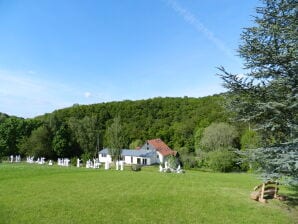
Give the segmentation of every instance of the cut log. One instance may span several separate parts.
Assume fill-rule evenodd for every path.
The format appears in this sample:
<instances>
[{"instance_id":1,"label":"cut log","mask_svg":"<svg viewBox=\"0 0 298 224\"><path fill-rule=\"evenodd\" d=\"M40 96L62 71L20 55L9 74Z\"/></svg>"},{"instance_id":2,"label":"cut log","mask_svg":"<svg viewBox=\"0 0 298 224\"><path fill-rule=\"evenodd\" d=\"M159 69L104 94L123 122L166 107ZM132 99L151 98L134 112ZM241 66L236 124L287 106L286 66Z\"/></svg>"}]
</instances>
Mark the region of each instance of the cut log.
<instances>
[{"instance_id":1,"label":"cut log","mask_svg":"<svg viewBox=\"0 0 298 224\"><path fill-rule=\"evenodd\" d=\"M258 201L259 198L261 194L260 191L255 191L251 193L250 196L251 199L254 200Z\"/></svg>"},{"instance_id":2,"label":"cut log","mask_svg":"<svg viewBox=\"0 0 298 224\"><path fill-rule=\"evenodd\" d=\"M262 203L267 203L267 200L263 198L260 197L258 201Z\"/></svg>"}]
</instances>

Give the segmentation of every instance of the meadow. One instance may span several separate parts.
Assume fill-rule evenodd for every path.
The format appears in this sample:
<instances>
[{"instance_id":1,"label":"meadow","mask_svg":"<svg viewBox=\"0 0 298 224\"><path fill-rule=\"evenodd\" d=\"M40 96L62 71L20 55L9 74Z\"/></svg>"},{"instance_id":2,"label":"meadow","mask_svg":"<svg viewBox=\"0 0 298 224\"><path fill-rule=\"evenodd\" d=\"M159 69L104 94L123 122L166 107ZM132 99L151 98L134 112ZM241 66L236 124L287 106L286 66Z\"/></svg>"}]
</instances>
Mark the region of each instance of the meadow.
<instances>
[{"instance_id":1,"label":"meadow","mask_svg":"<svg viewBox=\"0 0 298 224\"><path fill-rule=\"evenodd\" d=\"M145 167L139 172L133 172L128 168L124 171L106 170L100 169L96 170L83 168L33 165L22 163L18 164L0 163L0 224L13 223L39 223L142 223L238 223L278 223L282 224L289 223L297 223L297 207L289 207L283 202L272 200L265 205L248 198L252 188L261 182L252 174L231 173L227 174L195 171L188 171L184 174L159 173L157 167ZM280 193L295 194L283 186Z\"/></svg>"}]
</instances>

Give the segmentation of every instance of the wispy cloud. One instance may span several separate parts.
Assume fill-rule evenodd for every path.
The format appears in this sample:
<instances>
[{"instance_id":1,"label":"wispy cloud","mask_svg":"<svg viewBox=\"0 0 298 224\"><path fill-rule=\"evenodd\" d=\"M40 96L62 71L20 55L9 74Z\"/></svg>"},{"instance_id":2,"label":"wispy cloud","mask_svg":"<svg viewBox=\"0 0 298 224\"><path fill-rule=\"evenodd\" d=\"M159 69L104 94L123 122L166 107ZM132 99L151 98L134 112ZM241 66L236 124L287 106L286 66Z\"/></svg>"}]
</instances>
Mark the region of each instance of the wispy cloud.
<instances>
[{"instance_id":1,"label":"wispy cloud","mask_svg":"<svg viewBox=\"0 0 298 224\"><path fill-rule=\"evenodd\" d=\"M164 0L167 4L173 10L184 19L184 21L195 28L198 32L202 34L220 50L227 56L229 57L238 63L241 64L239 60L235 56L230 48L226 46L226 44L220 39L209 29L205 26L203 22L201 22L199 18L194 15L191 11L184 7L180 5L178 1L174 0Z\"/></svg>"},{"instance_id":2,"label":"wispy cloud","mask_svg":"<svg viewBox=\"0 0 298 224\"><path fill-rule=\"evenodd\" d=\"M76 103L83 104L97 103L112 100L109 92L104 94L99 92L97 87L92 87L89 83L85 84L81 83L77 86L72 86L69 84L59 82L59 80L53 80L49 78L41 78L42 76L36 72L30 73L27 71L15 71L1 70L0 68L0 111L11 115L15 115L25 117L32 117L46 113L58 109L71 106ZM86 88L91 90L85 92L81 89L86 89Z\"/></svg>"},{"instance_id":3,"label":"wispy cloud","mask_svg":"<svg viewBox=\"0 0 298 224\"><path fill-rule=\"evenodd\" d=\"M27 117L31 117L42 114L46 112L50 112L55 109L64 107L72 105L73 103L70 96L74 96L74 99L76 94L70 87L65 85L48 80L44 80L37 77L37 75L29 74L25 71L14 71L0 70L0 112L3 112L19 116Z\"/></svg>"}]
</instances>

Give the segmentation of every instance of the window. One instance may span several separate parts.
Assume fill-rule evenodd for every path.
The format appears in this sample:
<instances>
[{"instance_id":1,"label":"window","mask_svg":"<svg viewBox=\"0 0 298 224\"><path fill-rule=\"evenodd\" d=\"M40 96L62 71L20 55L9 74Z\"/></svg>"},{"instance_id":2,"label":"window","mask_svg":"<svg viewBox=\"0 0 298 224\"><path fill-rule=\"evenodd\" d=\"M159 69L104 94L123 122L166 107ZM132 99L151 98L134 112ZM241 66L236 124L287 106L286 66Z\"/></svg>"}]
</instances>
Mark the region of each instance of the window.
<instances>
[{"instance_id":1,"label":"window","mask_svg":"<svg viewBox=\"0 0 298 224\"><path fill-rule=\"evenodd\" d=\"M131 164L133 164L133 157L131 155Z\"/></svg>"},{"instance_id":2,"label":"window","mask_svg":"<svg viewBox=\"0 0 298 224\"><path fill-rule=\"evenodd\" d=\"M103 153L102 156L103 157L107 157L107 154Z\"/></svg>"},{"instance_id":3,"label":"window","mask_svg":"<svg viewBox=\"0 0 298 224\"><path fill-rule=\"evenodd\" d=\"M143 159L142 163L143 165L147 165L147 159Z\"/></svg>"}]
</instances>

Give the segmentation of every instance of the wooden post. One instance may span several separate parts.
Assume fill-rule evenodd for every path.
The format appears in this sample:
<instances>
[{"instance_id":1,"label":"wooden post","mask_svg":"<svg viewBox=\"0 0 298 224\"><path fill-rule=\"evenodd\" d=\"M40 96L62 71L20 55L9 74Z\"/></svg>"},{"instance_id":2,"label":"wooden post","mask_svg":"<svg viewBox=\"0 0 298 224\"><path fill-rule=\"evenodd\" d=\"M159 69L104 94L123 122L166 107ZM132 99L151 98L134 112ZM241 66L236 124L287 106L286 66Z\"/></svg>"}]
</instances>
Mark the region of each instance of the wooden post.
<instances>
[{"instance_id":1,"label":"wooden post","mask_svg":"<svg viewBox=\"0 0 298 224\"><path fill-rule=\"evenodd\" d=\"M261 193L261 197L259 198L264 199L264 193L265 187L265 183L263 183L262 186Z\"/></svg>"},{"instance_id":2,"label":"wooden post","mask_svg":"<svg viewBox=\"0 0 298 224\"><path fill-rule=\"evenodd\" d=\"M265 184L265 183L262 184L261 195L259 199L259 202L266 203L266 200L264 198Z\"/></svg>"},{"instance_id":3,"label":"wooden post","mask_svg":"<svg viewBox=\"0 0 298 224\"><path fill-rule=\"evenodd\" d=\"M274 194L274 198L277 198L277 189L278 191L277 187L278 189L278 184L279 183L275 182L275 189Z\"/></svg>"}]
</instances>

